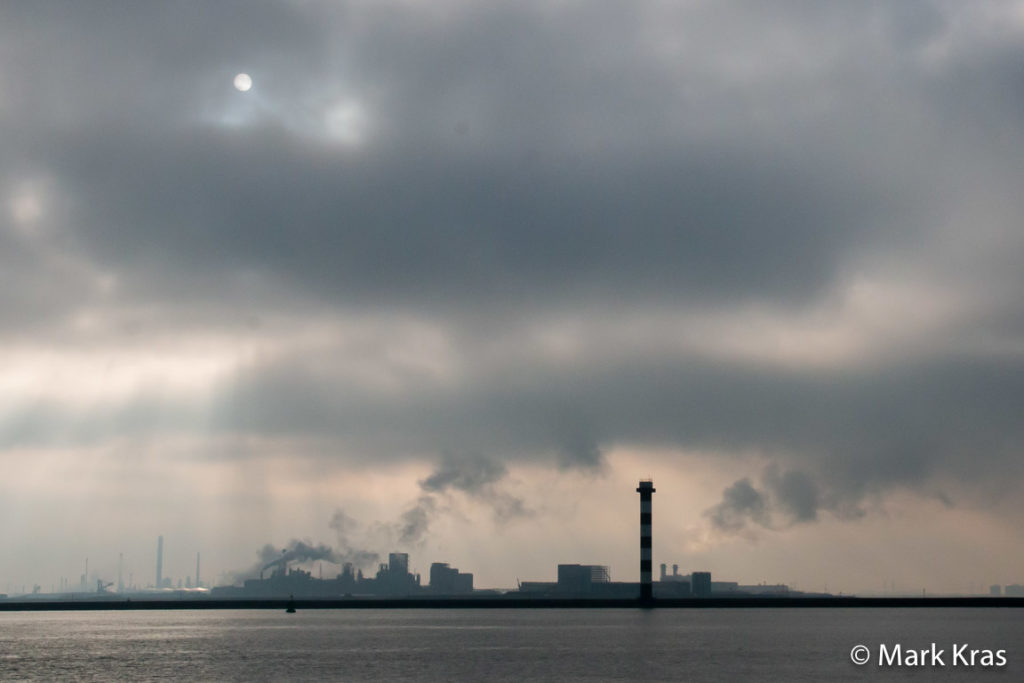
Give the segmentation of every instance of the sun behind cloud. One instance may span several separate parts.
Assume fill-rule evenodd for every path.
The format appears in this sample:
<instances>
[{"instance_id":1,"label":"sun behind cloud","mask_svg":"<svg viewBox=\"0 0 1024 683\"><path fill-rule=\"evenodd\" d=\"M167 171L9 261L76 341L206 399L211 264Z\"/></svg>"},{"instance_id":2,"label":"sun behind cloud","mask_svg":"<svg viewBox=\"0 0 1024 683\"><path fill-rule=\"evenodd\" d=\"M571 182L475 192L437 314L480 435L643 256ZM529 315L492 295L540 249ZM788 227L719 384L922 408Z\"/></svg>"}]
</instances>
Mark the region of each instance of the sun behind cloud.
<instances>
[{"instance_id":1,"label":"sun behind cloud","mask_svg":"<svg viewBox=\"0 0 1024 683\"><path fill-rule=\"evenodd\" d=\"M238 91L245 92L249 91L253 84L251 76L246 73L239 73L234 77L233 84Z\"/></svg>"}]
</instances>

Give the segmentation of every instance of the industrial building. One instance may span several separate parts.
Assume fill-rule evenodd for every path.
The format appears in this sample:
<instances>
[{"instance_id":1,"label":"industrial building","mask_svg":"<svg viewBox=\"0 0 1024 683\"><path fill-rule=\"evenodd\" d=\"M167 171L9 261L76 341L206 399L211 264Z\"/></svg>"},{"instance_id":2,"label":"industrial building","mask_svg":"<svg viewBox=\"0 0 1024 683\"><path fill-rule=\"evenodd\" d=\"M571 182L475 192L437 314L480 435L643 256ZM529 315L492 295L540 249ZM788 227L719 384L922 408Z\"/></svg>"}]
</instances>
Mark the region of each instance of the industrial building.
<instances>
[{"instance_id":1,"label":"industrial building","mask_svg":"<svg viewBox=\"0 0 1024 683\"><path fill-rule=\"evenodd\" d=\"M565 594L581 594L585 595L593 593L596 586L610 583L609 567L597 565L561 564L557 568L557 592Z\"/></svg>"},{"instance_id":2,"label":"industrial building","mask_svg":"<svg viewBox=\"0 0 1024 683\"><path fill-rule=\"evenodd\" d=\"M441 562L431 564L429 587L422 586L420 575L409 572L409 557L407 553L389 553L388 562L379 564L375 577L367 577L351 563L345 563L340 574L333 578L314 578L311 573L300 568L290 568L286 556L266 564L260 577L246 580L242 586L218 587L212 590L212 597L327 597L372 596L407 597L432 595L468 595L474 593L473 576ZM268 575L264 574L268 569L273 571Z\"/></svg>"},{"instance_id":3,"label":"industrial building","mask_svg":"<svg viewBox=\"0 0 1024 683\"><path fill-rule=\"evenodd\" d=\"M640 495L640 583L612 582L608 566L601 565L558 564L556 582L519 581L518 593L532 597L625 598L638 598L642 601L649 601L655 598L674 598L753 595L788 595L788 588L782 585L770 586L740 586L735 582L712 583L710 572L693 572L690 576L679 575L679 564L673 564L671 576L667 574L667 564L661 563L658 583L652 581L653 545L653 480L641 480L636 490Z\"/></svg>"},{"instance_id":4,"label":"industrial building","mask_svg":"<svg viewBox=\"0 0 1024 683\"><path fill-rule=\"evenodd\" d=\"M637 598L641 591L641 582L614 582L610 580L609 567L601 565L559 564L557 568L557 581L524 581L519 583L518 594L530 597L563 598ZM652 584L652 594L654 598L683 598L691 596L689 578L677 575L676 580L659 581Z\"/></svg>"},{"instance_id":5,"label":"industrial building","mask_svg":"<svg viewBox=\"0 0 1024 683\"><path fill-rule=\"evenodd\" d=\"M710 597L712 594L711 572L693 572L691 575L691 589L694 597Z\"/></svg>"},{"instance_id":6,"label":"industrial building","mask_svg":"<svg viewBox=\"0 0 1024 683\"><path fill-rule=\"evenodd\" d=\"M654 593L655 597L691 597L691 584L689 575L679 575L679 564L672 564L672 575L667 575L667 565L663 562L660 566L660 573L659 580L654 587Z\"/></svg>"},{"instance_id":7,"label":"industrial building","mask_svg":"<svg viewBox=\"0 0 1024 683\"><path fill-rule=\"evenodd\" d=\"M441 562L431 563L428 586L422 585L420 575L410 572L408 553L393 552L388 555L388 563L380 563L374 576L366 576L351 563L345 563L336 577L324 579L322 573L316 578L300 564L304 556L286 551L260 567L259 577L247 579L241 586L220 586L207 591L200 587L200 555L196 552L194 585L191 577L177 581L178 591L172 591L172 580L163 573L164 539L161 534L157 539L154 587L143 592L161 596L206 594L218 598L287 597L318 598L370 596L388 597L498 595L500 591L481 591L474 588L474 575ZM667 563L661 563L657 582L653 581L653 480L641 480L636 490L640 495L640 582L613 582L608 565L566 563L557 565L555 581L522 581L508 596L545 598L637 599L647 601L657 598L784 596L803 595L782 584L741 585L736 582L713 581L710 571L698 571L687 575L679 574L679 564L673 564L669 575ZM130 577L126 587L122 574L124 556L118 558L117 594L109 592L112 583L96 579L95 590L86 582L89 575L87 559L78 591L95 596L114 596L137 591ZM1024 586L1007 585L1004 594L1012 596L1024 594ZM70 595L68 581L61 579L61 593ZM991 593L998 596L1002 587L992 586ZM32 595L40 593L37 585Z\"/></svg>"},{"instance_id":8,"label":"industrial building","mask_svg":"<svg viewBox=\"0 0 1024 683\"><path fill-rule=\"evenodd\" d=\"M429 583L430 592L436 595L454 595L469 594L473 592L473 574L460 572L457 568L449 567L448 563L435 562L431 565Z\"/></svg>"}]
</instances>

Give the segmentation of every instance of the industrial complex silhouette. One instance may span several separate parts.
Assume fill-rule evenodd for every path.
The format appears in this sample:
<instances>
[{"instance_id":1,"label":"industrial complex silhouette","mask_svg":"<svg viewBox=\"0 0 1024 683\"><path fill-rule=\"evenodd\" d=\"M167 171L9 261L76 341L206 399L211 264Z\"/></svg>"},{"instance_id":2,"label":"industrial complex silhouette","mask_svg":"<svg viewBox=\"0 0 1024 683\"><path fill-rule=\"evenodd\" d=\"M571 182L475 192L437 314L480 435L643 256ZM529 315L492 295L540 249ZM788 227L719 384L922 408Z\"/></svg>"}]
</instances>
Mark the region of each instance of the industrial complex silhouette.
<instances>
[{"instance_id":1,"label":"industrial complex silhouette","mask_svg":"<svg viewBox=\"0 0 1024 683\"><path fill-rule=\"evenodd\" d=\"M768 603L801 597L806 604L816 600L844 600L827 594L795 591L783 584L742 585L737 582L712 581L711 573L703 570L680 575L678 564L673 564L669 575L667 563L661 563L657 581L653 573L653 480L641 480L636 490L640 496L640 582L613 582L608 565L558 564L555 581L519 581L513 590L475 588L473 575L438 561L431 564L427 583L411 571L407 552L390 552L387 563L380 563L374 576L367 576L351 562L342 563L341 572L332 578L323 578L321 563L319 576L304 568L313 560L334 557L327 546L292 548L256 567L260 576L246 579L239 585L207 587L200 582L200 566L197 552L195 576L174 583L163 574L164 536L157 538L155 583L144 588L124 584L120 566L116 592L109 590L114 584L97 579L94 593L88 581L88 563L77 592L62 580L61 590L43 594L37 585L30 594L8 597L0 593L0 609L14 608L15 602L30 610L32 605L73 605L80 608L90 603L98 608L118 602L138 608L187 601L194 606L216 606L285 599L293 611L295 599L326 606L361 603L401 606L421 604L489 605L514 604L519 606L580 604L598 606L628 602L644 604L710 604L723 600L732 604L747 603L746 599ZM1005 595L994 585L989 601L1015 601L1024 591L1020 585L1006 586Z\"/></svg>"}]
</instances>

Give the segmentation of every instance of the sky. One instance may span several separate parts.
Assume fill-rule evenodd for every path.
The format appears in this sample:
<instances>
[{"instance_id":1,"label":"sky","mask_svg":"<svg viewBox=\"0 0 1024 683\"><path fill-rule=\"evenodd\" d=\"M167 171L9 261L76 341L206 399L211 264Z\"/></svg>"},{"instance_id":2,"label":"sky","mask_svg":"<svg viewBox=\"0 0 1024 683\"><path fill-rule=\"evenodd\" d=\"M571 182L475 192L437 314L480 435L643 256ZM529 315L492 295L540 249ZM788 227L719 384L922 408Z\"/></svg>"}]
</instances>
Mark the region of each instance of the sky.
<instances>
[{"instance_id":1,"label":"sky","mask_svg":"<svg viewBox=\"0 0 1024 683\"><path fill-rule=\"evenodd\" d=\"M370 570L399 550L424 577L435 560L475 573L478 588L554 579L556 563L609 564L613 580L639 580L636 481L654 479L654 561L728 580L837 592L975 592L1024 579L1024 64L1024 1L645 1L291 0L151 3L15 1L0 6L0 546L0 593L78 582L88 557L90 580L115 581L121 553L125 582L153 583L157 535L164 535L164 576L190 576L201 552L204 581L231 580L259 561L261 548L321 543ZM252 77L248 91L234 87L239 73Z\"/></svg>"}]
</instances>

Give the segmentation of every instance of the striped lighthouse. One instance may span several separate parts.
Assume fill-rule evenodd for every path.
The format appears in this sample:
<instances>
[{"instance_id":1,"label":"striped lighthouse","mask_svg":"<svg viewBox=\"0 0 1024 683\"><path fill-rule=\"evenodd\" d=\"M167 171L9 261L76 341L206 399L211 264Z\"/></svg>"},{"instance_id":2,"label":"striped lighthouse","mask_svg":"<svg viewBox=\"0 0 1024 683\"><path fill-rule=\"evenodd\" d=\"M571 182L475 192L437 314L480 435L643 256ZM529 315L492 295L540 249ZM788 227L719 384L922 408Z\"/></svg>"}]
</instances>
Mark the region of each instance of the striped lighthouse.
<instances>
[{"instance_id":1,"label":"striped lighthouse","mask_svg":"<svg viewBox=\"0 0 1024 683\"><path fill-rule=\"evenodd\" d=\"M641 480L636 491L641 495L640 512L640 552L641 588L640 599L646 601L651 600L653 596L652 585L652 496L655 491L652 480Z\"/></svg>"}]
</instances>

